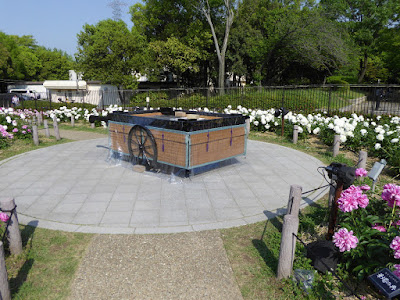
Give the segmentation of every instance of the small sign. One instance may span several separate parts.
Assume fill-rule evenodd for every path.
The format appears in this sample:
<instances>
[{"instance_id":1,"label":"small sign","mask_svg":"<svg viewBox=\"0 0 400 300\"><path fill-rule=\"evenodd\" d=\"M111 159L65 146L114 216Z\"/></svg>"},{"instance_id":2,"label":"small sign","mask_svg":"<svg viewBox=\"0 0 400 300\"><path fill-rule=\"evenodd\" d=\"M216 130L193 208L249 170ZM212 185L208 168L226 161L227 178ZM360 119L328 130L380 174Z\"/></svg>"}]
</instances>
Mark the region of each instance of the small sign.
<instances>
[{"instance_id":1,"label":"small sign","mask_svg":"<svg viewBox=\"0 0 400 300\"><path fill-rule=\"evenodd\" d=\"M387 297L390 298L394 297L400 294L400 279L391 272L388 268L385 268L374 274L369 276L368 278L380 291L382 293Z\"/></svg>"}]
</instances>

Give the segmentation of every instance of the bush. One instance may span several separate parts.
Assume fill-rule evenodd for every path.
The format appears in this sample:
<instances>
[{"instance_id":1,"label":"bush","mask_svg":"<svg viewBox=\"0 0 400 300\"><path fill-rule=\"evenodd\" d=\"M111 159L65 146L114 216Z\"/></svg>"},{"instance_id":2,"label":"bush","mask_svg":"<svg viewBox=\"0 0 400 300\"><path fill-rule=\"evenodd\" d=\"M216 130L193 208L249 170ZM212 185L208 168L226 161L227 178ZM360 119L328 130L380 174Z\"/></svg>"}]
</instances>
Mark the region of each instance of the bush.
<instances>
[{"instance_id":1,"label":"bush","mask_svg":"<svg viewBox=\"0 0 400 300\"><path fill-rule=\"evenodd\" d=\"M76 107L85 108L90 110L97 107L97 106L92 104L86 103L78 103L80 104L74 103L57 103L48 101L38 100L37 101L33 100L28 100L23 102L22 106L24 107L22 108L33 110L37 109L39 112L40 110L44 111L52 109L60 109L60 107L64 107L64 106L70 109L74 107Z\"/></svg>"}]
</instances>

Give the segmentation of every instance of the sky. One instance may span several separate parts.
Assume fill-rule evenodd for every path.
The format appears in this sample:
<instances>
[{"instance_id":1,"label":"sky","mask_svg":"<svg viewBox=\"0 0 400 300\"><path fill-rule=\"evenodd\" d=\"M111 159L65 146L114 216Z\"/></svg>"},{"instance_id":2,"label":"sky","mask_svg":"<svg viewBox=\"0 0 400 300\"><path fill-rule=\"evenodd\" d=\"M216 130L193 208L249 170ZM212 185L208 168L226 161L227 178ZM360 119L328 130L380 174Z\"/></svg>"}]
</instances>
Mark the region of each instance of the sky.
<instances>
[{"instance_id":1,"label":"sky","mask_svg":"<svg viewBox=\"0 0 400 300\"><path fill-rule=\"evenodd\" d=\"M109 6L110 0L35 0L0 0L0 31L10 35L32 35L38 45L53 49L56 48L64 51L71 55L77 52L77 34L82 31L84 24L96 25L100 20L108 19L113 17L113 9ZM136 3L141 2L141 0L120 0L128 5L122 7L122 19L131 29L132 23L130 20L129 7Z\"/></svg>"}]
</instances>

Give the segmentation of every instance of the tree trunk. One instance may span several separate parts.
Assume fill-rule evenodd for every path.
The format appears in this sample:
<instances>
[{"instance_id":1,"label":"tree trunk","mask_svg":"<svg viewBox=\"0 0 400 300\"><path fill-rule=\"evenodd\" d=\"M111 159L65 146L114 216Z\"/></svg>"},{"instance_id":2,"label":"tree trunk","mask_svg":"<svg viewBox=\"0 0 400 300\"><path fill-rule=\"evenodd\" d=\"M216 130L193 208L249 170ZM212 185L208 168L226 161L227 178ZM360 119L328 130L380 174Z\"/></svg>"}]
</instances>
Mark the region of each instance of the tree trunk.
<instances>
[{"instance_id":1,"label":"tree trunk","mask_svg":"<svg viewBox=\"0 0 400 300\"><path fill-rule=\"evenodd\" d=\"M365 76L367 68L368 62L368 55L365 51L364 54L364 58L360 60L360 70L358 79L358 83L362 83L363 80Z\"/></svg>"},{"instance_id":2,"label":"tree trunk","mask_svg":"<svg viewBox=\"0 0 400 300\"><path fill-rule=\"evenodd\" d=\"M212 20L211 19L211 12L208 0L206 0L207 7L203 4L201 9L208 22L209 23L214 42L219 63L218 82L219 94L223 95L225 91L225 58L229 35L230 30L233 23L234 13L231 4L230 0L224 0L226 12L225 35L223 41L222 48L220 48Z\"/></svg>"},{"instance_id":3,"label":"tree trunk","mask_svg":"<svg viewBox=\"0 0 400 300\"><path fill-rule=\"evenodd\" d=\"M221 57L219 60L218 86L220 95L224 95L225 89L225 57Z\"/></svg>"}]
</instances>

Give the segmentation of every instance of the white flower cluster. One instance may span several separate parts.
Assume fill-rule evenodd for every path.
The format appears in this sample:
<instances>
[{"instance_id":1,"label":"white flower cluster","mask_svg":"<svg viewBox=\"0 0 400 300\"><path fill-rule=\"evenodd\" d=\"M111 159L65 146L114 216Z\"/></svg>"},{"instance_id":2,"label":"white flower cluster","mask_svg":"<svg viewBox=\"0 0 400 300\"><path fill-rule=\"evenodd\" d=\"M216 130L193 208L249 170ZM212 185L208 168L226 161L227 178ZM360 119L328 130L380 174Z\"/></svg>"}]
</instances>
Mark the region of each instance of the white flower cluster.
<instances>
[{"instance_id":1,"label":"white flower cluster","mask_svg":"<svg viewBox=\"0 0 400 300\"><path fill-rule=\"evenodd\" d=\"M384 123L383 118L379 116L375 119L379 122L379 124L363 116L353 113L350 118L334 116L330 117L320 113L316 114L310 114L306 115L289 112L283 118L290 123L299 127L299 133L305 132L316 135L320 134L322 130L330 130L335 134L340 135L340 140L343 144L357 135L367 138L368 135L375 134L376 143L375 149L380 149L384 140L389 139L392 144L399 143L400 137L400 117L396 116L390 118L388 122ZM273 129L281 124L281 115L275 118L275 109L263 110L257 110L249 109L239 106L234 110L230 105L223 111L226 113L240 113L246 116L249 116L253 129L263 131Z\"/></svg>"}]
</instances>

